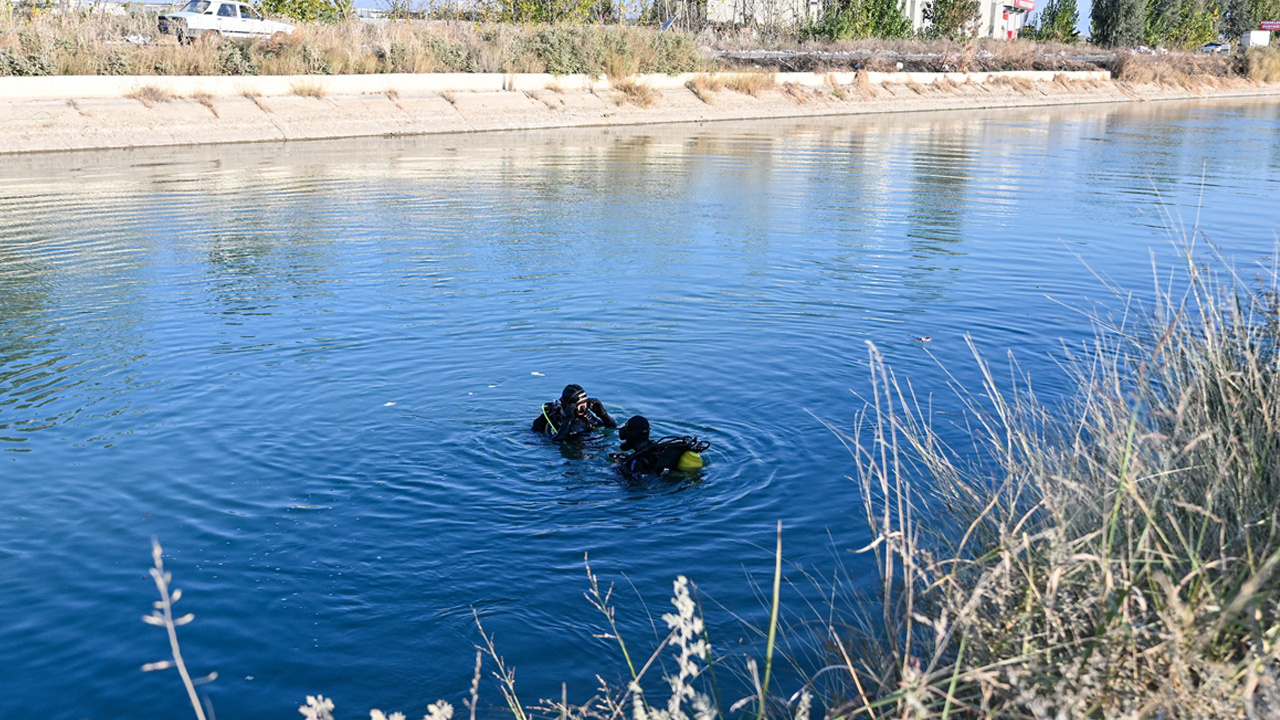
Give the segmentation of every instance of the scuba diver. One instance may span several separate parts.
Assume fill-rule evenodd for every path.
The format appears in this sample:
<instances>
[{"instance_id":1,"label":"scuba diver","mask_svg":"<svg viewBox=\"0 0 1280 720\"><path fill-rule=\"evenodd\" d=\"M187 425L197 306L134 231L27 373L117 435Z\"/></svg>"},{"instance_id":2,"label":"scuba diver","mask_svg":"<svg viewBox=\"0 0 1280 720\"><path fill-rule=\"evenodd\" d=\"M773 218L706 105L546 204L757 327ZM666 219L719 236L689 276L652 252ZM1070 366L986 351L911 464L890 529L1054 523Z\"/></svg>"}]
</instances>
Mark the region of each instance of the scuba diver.
<instances>
[{"instance_id":1,"label":"scuba diver","mask_svg":"<svg viewBox=\"0 0 1280 720\"><path fill-rule=\"evenodd\" d=\"M619 437L623 442L621 448L624 452L610 453L610 459L618 463L619 469L628 475L657 474L673 470L691 474L701 468L703 463L700 454L710 446L710 442L689 436L666 436L654 441L650 441L650 425L645 417L637 415L630 418L619 429Z\"/></svg>"},{"instance_id":2,"label":"scuba diver","mask_svg":"<svg viewBox=\"0 0 1280 720\"><path fill-rule=\"evenodd\" d=\"M618 424L609 414L598 399L588 397L582 387L576 384L570 384L565 387L559 400L543 404L541 414L532 422L532 431L545 434L554 442L561 442L571 437L584 434L598 427L616 428Z\"/></svg>"}]
</instances>

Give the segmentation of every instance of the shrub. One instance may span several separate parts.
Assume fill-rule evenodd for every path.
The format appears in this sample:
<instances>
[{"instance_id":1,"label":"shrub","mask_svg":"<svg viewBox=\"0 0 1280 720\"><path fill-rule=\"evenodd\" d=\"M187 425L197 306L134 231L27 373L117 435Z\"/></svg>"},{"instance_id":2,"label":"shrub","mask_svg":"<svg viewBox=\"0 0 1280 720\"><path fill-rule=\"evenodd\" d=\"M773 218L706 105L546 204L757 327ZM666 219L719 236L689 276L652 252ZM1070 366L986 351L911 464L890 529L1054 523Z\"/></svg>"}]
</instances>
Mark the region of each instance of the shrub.
<instances>
[{"instance_id":1,"label":"shrub","mask_svg":"<svg viewBox=\"0 0 1280 720\"><path fill-rule=\"evenodd\" d=\"M821 21L802 30L802 37L832 40L878 38L908 38L913 32L911 20L907 18L897 0L844 0L823 15Z\"/></svg>"},{"instance_id":2,"label":"shrub","mask_svg":"<svg viewBox=\"0 0 1280 720\"><path fill-rule=\"evenodd\" d=\"M531 46L550 74L563 75L581 73L599 74L603 69L603 63L599 61L598 46L593 37L583 28L564 25L556 25L540 29L534 35Z\"/></svg>"},{"instance_id":3,"label":"shrub","mask_svg":"<svg viewBox=\"0 0 1280 720\"><path fill-rule=\"evenodd\" d=\"M224 42L217 45L216 53L218 69L222 75L256 75L260 72L257 63L252 60L249 51L249 46L236 42Z\"/></svg>"},{"instance_id":4,"label":"shrub","mask_svg":"<svg viewBox=\"0 0 1280 720\"><path fill-rule=\"evenodd\" d=\"M265 14L283 16L303 22L338 22L354 15L352 0L258 0L259 9Z\"/></svg>"},{"instance_id":5,"label":"shrub","mask_svg":"<svg viewBox=\"0 0 1280 720\"><path fill-rule=\"evenodd\" d=\"M37 55L26 55L3 48L0 52L0 75L7 76L43 76L52 74L47 58Z\"/></svg>"}]
</instances>

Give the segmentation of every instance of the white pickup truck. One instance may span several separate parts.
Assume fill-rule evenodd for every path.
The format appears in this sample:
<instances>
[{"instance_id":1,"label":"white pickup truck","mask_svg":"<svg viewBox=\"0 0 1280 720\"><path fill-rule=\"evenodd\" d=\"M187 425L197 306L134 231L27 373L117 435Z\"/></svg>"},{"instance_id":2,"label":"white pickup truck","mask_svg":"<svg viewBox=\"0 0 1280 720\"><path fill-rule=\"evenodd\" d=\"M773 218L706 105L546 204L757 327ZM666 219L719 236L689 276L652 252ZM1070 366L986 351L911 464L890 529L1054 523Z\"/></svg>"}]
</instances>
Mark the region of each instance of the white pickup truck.
<instances>
[{"instance_id":1,"label":"white pickup truck","mask_svg":"<svg viewBox=\"0 0 1280 720\"><path fill-rule=\"evenodd\" d=\"M158 22L159 33L175 35L180 43L189 43L197 40L214 41L223 38L269 37L293 32L295 25L266 19L249 4L227 0L190 0L180 11L160 15Z\"/></svg>"}]
</instances>

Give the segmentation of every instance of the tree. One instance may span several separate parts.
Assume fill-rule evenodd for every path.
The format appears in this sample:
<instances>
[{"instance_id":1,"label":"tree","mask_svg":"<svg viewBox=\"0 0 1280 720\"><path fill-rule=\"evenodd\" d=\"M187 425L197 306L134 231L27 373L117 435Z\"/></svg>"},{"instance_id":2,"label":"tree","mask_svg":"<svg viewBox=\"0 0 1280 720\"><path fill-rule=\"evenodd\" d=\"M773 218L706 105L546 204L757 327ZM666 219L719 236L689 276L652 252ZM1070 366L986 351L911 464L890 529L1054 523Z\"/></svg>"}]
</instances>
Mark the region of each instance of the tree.
<instances>
[{"instance_id":1,"label":"tree","mask_svg":"<svg viewBox=\"0 0 1280 720\"><path fill-rule=\"evenodd\" d=\"M927 33L930 37L939 38L957 39L975 34L980 8L979 0L929 0L923 7L923 17L929 24Z\"/></svg>"},{"instance_id":2,"label":"tree","mask_svg":"<svg viewBox=\"0 0 1280 720\"><path fill-rule=\"evenodd\" d=\"M1049 0L1039 15L1039 25L1034 35L1036 39L1068 43L1074 43L1078 41L1079 32L1076 28L1079 18L1076 0Z\"/></svg>"},{"instance_id":3,"label":"tree","mask_svg":"<svg viewBox=\"0 0 1280 720\"><path fill-rule=\"evenodd\" d=\"M1143 38L1144 44L1154 47L1158 46L1179 49L1194 49L1216 38L1218 34L1217 25L1219 12L1212 0L1148 0Z\"/></svg>"},{"instance_id":4,"label":"tree","mask_svg":"<svg viewBox=\"0 0 1280 720\"><path fill-rule=\"evenodd\" d=\"M1218 23L1218 33L1224 37L1239 39L1245 31L1256 28L1252 22L1248 0L1225 0Z\"/></svg>"},{"instance_id":5,"label":"tree","mask_svg":"<svg viewBox=\"0 0 1280 720\"><path fill-rule=\"evenodd\" d=\"M902 38L909 37L913 31L912 21L905 15L898 0L866 0L862 3L866 16L870 18L871 32L871 37L882 38Z\"/></svg>"},{"instance_id":6,"label":"tree","mask_svg":"<svg viewBox=\"0 0 1280 720\"><path fill-rule=\"evenodd\" d=\"M1250 16L1251 23L1248 29L1257 30L1260 22L1266 20L1280 20L1280 0L1249 0Z\"/></svg>"},{"instance_id":7,"label":"tree","mask_svg":"<svg viewBox=\"0 0 1280 720\"><path fill-rule=\"evenodd\" d=\"M353 15L353 0L259 0L258 7L263 14L284 16L303 22L338 22Z\"/></svg>"},{"instance_id":8,"label":"tree","mask_svg":"<svg viewBox=\"0 0 1280 720\"><path fill-rule=\"evenodd\" d=\"M1106 46L1135 46L1141 43L1146 23L1146 0L1094 0L1091 17L1091 33L1093 42Z\"/></svg>"},{"instance_id":9,"label":"tree","mask_svg":"<svg viewBox=\"0 0 1280 720\"><path fill-rule=\"evenodd\" d=\"M892 38L910 37L913 29L911 21L904 14L897 0L841 0L838 4L825 15L821 22L807 29L805 34L810 37L819 37L831 40L841 39Z\"/></svg>"}]
</instances>

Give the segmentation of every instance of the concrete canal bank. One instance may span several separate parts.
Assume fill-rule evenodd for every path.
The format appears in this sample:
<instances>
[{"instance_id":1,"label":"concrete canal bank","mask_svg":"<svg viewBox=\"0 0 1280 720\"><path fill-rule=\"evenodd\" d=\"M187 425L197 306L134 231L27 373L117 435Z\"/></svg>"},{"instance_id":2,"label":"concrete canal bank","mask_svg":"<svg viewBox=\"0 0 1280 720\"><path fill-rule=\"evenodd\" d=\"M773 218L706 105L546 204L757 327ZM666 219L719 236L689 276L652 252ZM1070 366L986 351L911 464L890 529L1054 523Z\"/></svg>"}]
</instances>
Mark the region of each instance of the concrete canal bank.
<instances>
[{"instance_id":1,"label":"concrete canal bank","mask_svg":"<svg viewBox=\"0 0 1280 720\"><path fill-rule=\"evenodd\" d=\"M1280 96L1280 85L1218 80L1190 88L1135 86L1113 81L1107 72L1019 72L995 73L838 73L718 74L641 76L618 82L587 76L477 74L233 77L169 76L0 78L0 153L7 153L487 131L525 129L1015 107L1219 97Z\"/></svg>"}]
</instances>

